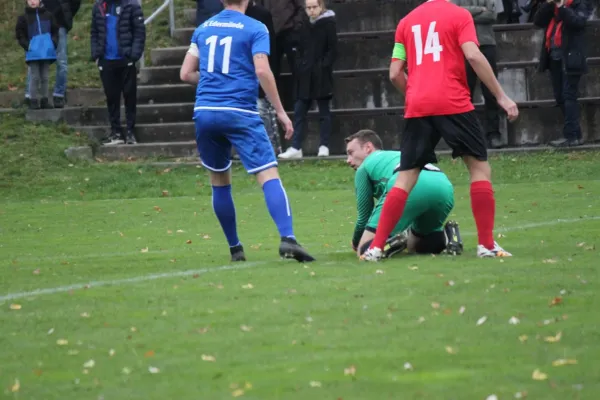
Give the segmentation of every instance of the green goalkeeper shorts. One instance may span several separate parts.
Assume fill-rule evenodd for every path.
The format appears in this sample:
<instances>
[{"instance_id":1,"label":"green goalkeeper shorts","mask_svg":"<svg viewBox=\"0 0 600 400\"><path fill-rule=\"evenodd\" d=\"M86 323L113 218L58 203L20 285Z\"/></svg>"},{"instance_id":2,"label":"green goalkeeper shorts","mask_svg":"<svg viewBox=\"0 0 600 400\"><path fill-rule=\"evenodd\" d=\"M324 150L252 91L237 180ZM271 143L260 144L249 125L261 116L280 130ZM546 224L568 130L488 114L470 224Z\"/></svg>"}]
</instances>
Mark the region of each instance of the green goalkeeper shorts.
<instances>
[{"instance_id":1,"label":"green goalkeeper shorts","mask_svg":"<svg viewBox=\"0 0 600 400\"><path fill-rule=\"evenodd\" d=\"M452 184L444 173L440 171L423 170L420 174L417 182L409 196L401 219L393 230L392 235L402 232L409 228L416 234L423 235L443 230L443 226L454 206L454 190ZM366 230L374 233L377 227L386 195L384 194L378 201L367 223ZM389 181L386 194L394 185L397 173Z\"/></svg>"}]
</instances>

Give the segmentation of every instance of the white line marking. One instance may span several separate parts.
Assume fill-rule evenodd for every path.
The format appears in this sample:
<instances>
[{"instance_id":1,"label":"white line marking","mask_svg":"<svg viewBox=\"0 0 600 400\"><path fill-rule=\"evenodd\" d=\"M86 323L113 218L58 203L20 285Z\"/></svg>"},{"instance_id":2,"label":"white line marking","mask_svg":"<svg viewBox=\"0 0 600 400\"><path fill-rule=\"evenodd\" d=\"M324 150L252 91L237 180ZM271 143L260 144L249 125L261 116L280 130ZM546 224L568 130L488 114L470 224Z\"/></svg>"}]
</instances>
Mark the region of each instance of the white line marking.
<instances>
[{"instance_id":1,"label":"white line marking","mask_svg":"<svg viewBox=\"0 0 600 400\"><path fill-rule=\"evenodd\" d=\"M228 265L210 268L170 272L146 275L129 278L100 281L94 281L84 284L75 284L43 289L37 289L32 291L11 293L0 296L0 302L10 301L18 299L42 295L62 293L74 290L106 286L119 286L129 284L156 280L190 276L222 271L233 270L239 270L252 268L272 261L258 261L232 265ZM600 216L585 216L585 217L570 219L559 219L543 222L526 224L518 226L502 228L496 229L496 232L506 232L530 229L534 228L564 224L600 220ZM476 232L465 232L462 236L473 236ZM343 252L338 250L327 254ZM327 264L333 263L329 261ZM342 251L347 253L347 250Z\"/></svg>"}]
</instances>

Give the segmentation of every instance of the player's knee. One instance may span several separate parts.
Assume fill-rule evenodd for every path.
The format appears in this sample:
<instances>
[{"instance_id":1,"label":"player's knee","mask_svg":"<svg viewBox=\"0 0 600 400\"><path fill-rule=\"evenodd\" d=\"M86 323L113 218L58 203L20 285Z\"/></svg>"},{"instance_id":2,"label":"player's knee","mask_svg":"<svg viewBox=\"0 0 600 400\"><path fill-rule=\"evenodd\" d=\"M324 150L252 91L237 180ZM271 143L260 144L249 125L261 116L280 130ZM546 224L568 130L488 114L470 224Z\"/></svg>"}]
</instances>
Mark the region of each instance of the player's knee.
<instances>
[{"instance_id":1,"label":"player's knee","mask_svg":"<svg viewBox=\"0 0 600 400\"><path fill-rule=\"evenodd\" d=\"M479 160L474 157L470 156L465 156L463 159L469 171L471 178L471 182L486 180L491 182L491 167L488 161L483 161Z\"/></svg>"},{"instance_id":2,"label":"player's knee","mask_svg":"<svg viewBox=\"0 0 600 400\"><path fill-rule=\"evenodd\" d=\"M228 171L220 172L210 171L210 182L212 186L226 186L231 184L231 177L230 170L226 170Z\"/></svg>"},{"instance_id":3,"label":"player's knee","mask_svg":"<svg viewBox=\"0 0 600 400\"><path fill-rule=\"evenodd\" d=\"M280 178L277 167L272 167L265 170L261 171L256 174L256 178L258 183L261 187L263 186L265 182L275 179L280 179Z\"/></svg>"}]
</instances>

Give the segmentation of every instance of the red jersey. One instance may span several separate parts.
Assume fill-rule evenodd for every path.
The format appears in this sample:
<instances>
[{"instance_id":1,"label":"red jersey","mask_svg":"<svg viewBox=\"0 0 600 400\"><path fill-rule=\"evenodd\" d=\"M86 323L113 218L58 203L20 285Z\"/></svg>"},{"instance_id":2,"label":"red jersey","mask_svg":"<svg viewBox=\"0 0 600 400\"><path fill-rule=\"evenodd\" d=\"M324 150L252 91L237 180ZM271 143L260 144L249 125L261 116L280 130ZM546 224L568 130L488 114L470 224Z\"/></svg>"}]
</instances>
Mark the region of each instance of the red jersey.
<instances>
[{"instance_id":1,"label":"red jersey","mask_svg":"<svg viewBox=\"0 0 600 400\"><path fill-rule=\"evenodd\" d=\"M445 0L430 0L416 8L399 22L396 32L393 60L401 58L407 62L408 70L407 90L405 104L405 118L455 114L463 113L474 110L466 77L465 58L460 45L470 41L479 45L472 16L468 11Z\"/></svg>"}]
</instances>

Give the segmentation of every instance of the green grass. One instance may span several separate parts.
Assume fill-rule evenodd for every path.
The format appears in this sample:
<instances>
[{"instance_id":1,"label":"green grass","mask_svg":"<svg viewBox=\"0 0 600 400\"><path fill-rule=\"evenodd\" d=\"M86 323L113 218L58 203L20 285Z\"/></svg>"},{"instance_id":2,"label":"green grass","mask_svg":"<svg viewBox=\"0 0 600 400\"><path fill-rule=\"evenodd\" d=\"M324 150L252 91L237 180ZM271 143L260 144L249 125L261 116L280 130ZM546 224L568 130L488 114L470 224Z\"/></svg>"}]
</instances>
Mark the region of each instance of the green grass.
<instances>
[{"instance_id":1,"label":"green grass","mask_svg":"<svg viewBox=\"0 0 600 400\"><path fill-rule=\"evenodd\" d=\"M82 5L75 18L73 28L69 33L68 50L69 57L68 88L89 87L101 87L98 70L90 59L90 34L91 16L93 1L82 1ZM22 14L25 2L21 0L0 0L3 17L0 21L0 46L3 50L2 68L0 74L0 91L8 90L12 91L24 89L26 74L26 65L24 61L24 52L15 39L14 31L18 15ZM168 11L167 9L147 26L146 60L149 64L150 49L168 47L173 45L168 28ZM195 8L195 2L191 0L179 0L175 1L176 9L176 27L184 27L183 8ZM164 0L143 0L142 5L146 18L162 4ZM54 85L55 65L52 65L50 73L50 84Z\"/></svg>"},{"instance_id":2,"label":"green grass","mask_svg":"<svg viewBox=\"0 0 600 400\"><path fill-rule=\"evenodd\" d=\"M93 282L90 287L0 301L0 395L8 399L228 399L243 389L243 399L484 399L493 393L506 400L523 391L532 399L596 399L600 389L598 359L600 290L597 262L600 217L598 172L600 161L596 153L522 155L493 158L499 241L516 256L505 260L478 260L474 255L475 229L469 206L468 178L461 165L444 158L440 164L456 185L456 207L451 216L461 223L467 253L458 257L404 256L375 265L359 263L349 248L355 214L351 170L340 162L282 164L281 173L291 200L297 237L319 260L310 266L277 260L278 236L265 208L261 191L238 166L234 171L234 189L240 233L250 262L228 269L228 249L210 205L210 192L204 170L188 166L166 170L139 162L115 164L70 164L61 154L65 146L83 140L68 129L24 124L15 118L2 124L0 154L0 295ZM551 366L556 359L578 360L576 365ZM543 382L531 379L536 368L548 376ZM551 344L544 339L562 332L561 340ZM139 280L154 274L166 274L153 280ZM521 321L517 326L508 323L513 315ZM482 316L488 317L484 324L475 326ZM204 361L202 355L214 357L216 361ZM559 296L562 303L549 306ZM151 375L149 367L161 370Z\"/></svg>"}]
</instances>

